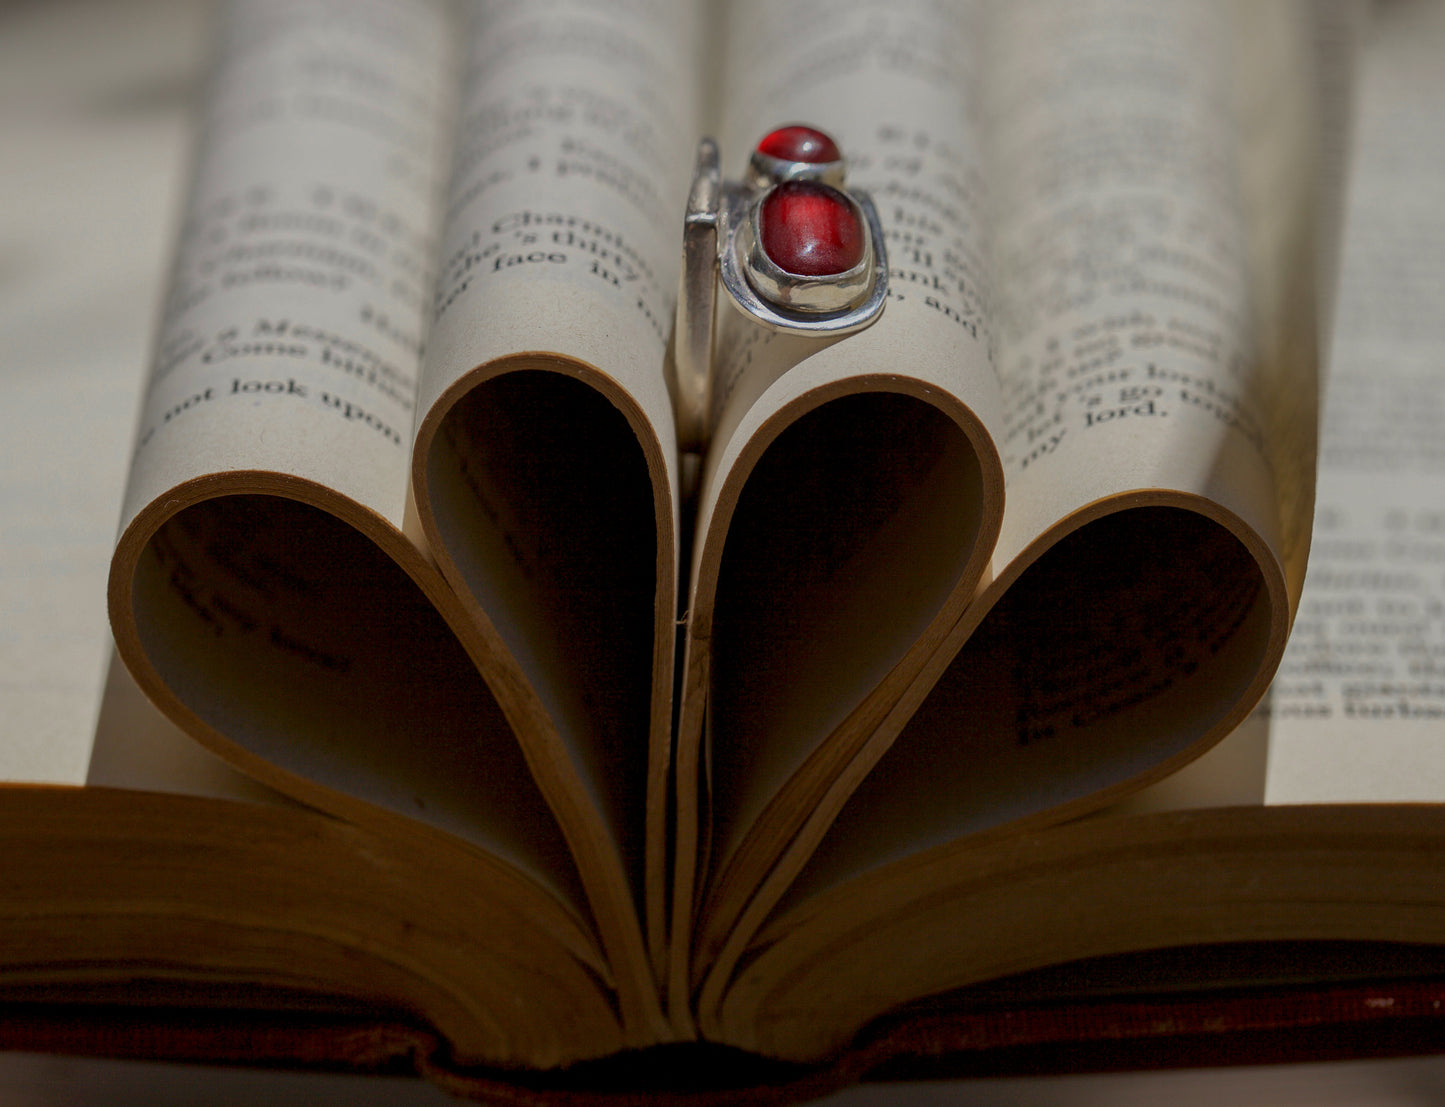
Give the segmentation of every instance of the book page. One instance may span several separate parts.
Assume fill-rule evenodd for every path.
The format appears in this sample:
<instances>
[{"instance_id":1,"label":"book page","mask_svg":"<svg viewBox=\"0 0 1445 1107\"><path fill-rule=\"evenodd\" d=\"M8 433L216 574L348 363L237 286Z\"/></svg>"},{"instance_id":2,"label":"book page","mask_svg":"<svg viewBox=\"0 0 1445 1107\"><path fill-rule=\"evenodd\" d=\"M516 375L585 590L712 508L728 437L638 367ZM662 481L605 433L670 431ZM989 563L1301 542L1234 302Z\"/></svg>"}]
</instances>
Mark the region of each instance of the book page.
<instances>
[{"instance_id":1,"label":"book page","mask_svg":"<svg viewBox=\"0 0 1445 1107\"><path fill-rule=\"evenodd\" d=\"M882 318L861 334L832 342L774 334L745 321L726 299L720 310L713 440L705 459L698 511L679 749L680 854L687 854L693 762L706 726L711 827L704 822L703 865L716 871L697 959L701 971L728 933L744 895L767 871L832 779L958 616L985 570L1002 506L1001 476L990 430L996 430L997 383L989 355L986 201L973 103L976 59L968 7L863 2L733 6L724 72L719 136L725 176L740 178L754 145L773 128L797 121L822 128L835 138L848 162L848 185L869 191L885 228L890 290Z\"/></svg>"},{"instance_id":2,"label":"book page","mask_svg":"<svg viewBox=\"0 0 1445 1107\"><path fill-rule=\"evenodd\" d=\"M1445 150L1440 145L1438 108L1445 86L1438 60L1445 45L1445 13L1434 5L1408 4L1383 7L1360 72L1357 136L1349 187L1335 333L1324 405L1315 536L1299 619L1270 697L1270 740L1265 798L1268 803L1439 802L1445 797L1445 575L1445 380L1439 354L1445 342L1445 219L1439 203L1445 184Z\"/></svg>"},{"instance_id":3,"label":"book page","mask_svg":"<svg viewBox=\"0 0 1445 1107\"><path fill-rule=\"evenodd\" d=\"M149 702L112 650L102 695L90 760L84 783L89 786L209 797L275 805L291 803L285 797L241 773L195 741Z\"/></svg>"},{"instance_id":4,"label":"book page","mask_svg":"<svg viewBox=\"0 0 1445 1107\"><path fill-rule=\"evenodd\" d=\"M420 822L459 836L513 863L576 909L583 886L614 966L623 1018L648 1041L664 1033L638 930L645 783L658 798L647 818L660 905L675 605L677 492L658 326L677 243L655 225L676 130L692 131L687 75L696 12L657 5L654 19L603 9L589 27L558 11L536 19L509 5L256 3L228 8L187 217L140 429L110 593L118 647L145 691L185 728L252 776L335 815L409 835ZM558 359L596 356L598 388L581 388L583 372L551 374L541 394L517 398L518 372L463 397L417 387L423 344L439 319L431 364L460 377L487 355L456 351L453 338L478 334L536 360L569 329L597 334L607 350L572 349ZM504 199L519 237L557 232L540 264L553 265L562 246L596 263L573 287L608 290L589 306L527 281L530 248L472 288L469 219ZM554 124L571 112L545 168L560 196L603 195L606 204L551 227L557 208L528 178L505 189L493 158L499 151L541 165L525 138ZM431 536L448 584L408 510L413 458L423 473L439 453L445 535ZM604 148L618 138L663 170L626 166ZM504 640L474 600L499 594ZM654 56L652 83L633 88L638 51ZM521 89L514 114L488 97ZM427 521L434 484L422 481L419 516ZM486 563L501 548L510 574ZM632 329L606 321L609 302ZM456 240L436 254L442 224Z\"/></svg>"},{"instance_id":5,"label":"book page","mask_svg":"<svg viewBox=\"0 0 1445 1107\"><path fill-rule=\"evenodd\" d=\"M199 80L208 21L200 7L149 4L91 10L83 20L72 4L8 10L0 45L0 375L0 508L6 526L0 552L0 781L78 784L85 781L109 638L102 598L156 298L164 276L168 235L182 192L188 97Z\"/></svg>"},{"instance_id":6,"label":"book page","mask_svg":"<svg viewBox=\"0 0 1445 1107\"><path fill-rule=\"evenodd\" d=\"M194 166L192 190L142 410L122 525L170 488L219 471L274 471L330 488L400 526L419 358L433 257L438 194L447 164L455 68L447 10L441 3L336 5L310 0L300 4L251 3L228 8L201 129L208 138Z\"/></svg>"},{"instance_id":7,"label":"book page","mask_svg":"<svg viewBox=\"0 0 1445 1107\"><path fill-rule=\"evenodd\" d=\"M1309 442L1313 392L1285 389L1304 365L1274 356L1274 313L1310 320L1309 295L1256 297L1254 288L1296 270L1309 291L1309 254L1297 246L1314 225L1303 162L1257 182L1252 150L1292 113L1249 114L1235 95L1265 62L1310 90L1308 22L1280 6L1273 53L1242 51L1232 14L1220 6L1024 3L991 8L984 91L998 176L999 358L1010 426L1004 440L1009 495L994 580L954 631L959 650L924 694L906 696L890 723L902 731L848 801L787 896L786 904L864 870L950 841L1085 812L1178 769L1238 725L1263 692L1282 651L1290 614L1286 508L1265 427L1279 424L1290 443ZM1254 204L1289 216L1257 246L1246 213ZM1270 208L1261 194L1269 182L1280 192ZM1309 153L1308 143L1286 146L1296 159ZM1298 97L1265 102L1299 107Z\"/></svg>"},{"instance_id":8,"label":"book page","mask_svg":"<svg viewBox=\"0 0 1445 1107\"><path fill-rule=\"evenodd\" d=\"M484 638L502 706L523 739L532 770L558 813L589 888L600 930L616 965L642 966L633 930L642 917L654 958L663 948L680 501L676 436L664 364L681 251L681 219L701 113L704 5L660 1L626 5L572 0L550 5L479 5L474 10L429 343L423 370L413 476L413 535L422 537ZM624 1010L637 998L620 985Z\"/></svg>"},{"instance_id":9,"label":"book page","mask_svg":"<svg viewBox=\"0 0 1445 1107\"><path fill-rule=\"evenodd\" d=\"M418 822L446 831L507 860L580 911L580 893L570 856L493 694L479 673L462 611L437 573L402 533L415 389L458 74L452 11L445 3L282 3L254 0L224 10L192 185L141 418L109 593L117 647L144 691L181 727L240 769L291 796L346 818L406 835Z\"/></svg>"},{"instance_id":10,"label":"book page","mask_svg":"<svg viewBox=\"0 0 1445 1107\"><path fill-rule=\"evenodd\" d=\"M1283 370L1259 344L1266 323L1251 274L1247 155L1260 103L1239 101L1236 89L1250 84L1251 59L1235 47L1247 37L1221 5L1182 5L1145 13L1131 4L1100 4L1065 12L1059 5L1029 3L996 8L990 30L994 65L984 83L999 202L999 365L1005 384L1010 507L1000 542L999 559L1010 561L1047 529L1105 496L1156 487L1209 496L1277 546L1282 524L1269 451L1269 376ZM1266 36L1269 66L1290 73L1290 26L1249 28ZM1309 407L1294 396L1291 409L1298 421L1310 422Z\"/></svg>"},{"instance_id":11,"label":"book page","mask_svg":"<svg viewBox=\"0 0 1445 1107\"><path fill-rule=\"evenodd\" d=\"M892 711L841 769L749 910L752 917L783 892L815 843L825 843L803 878L824 881L922 846L1032 818L1058 818L1106 803L1181 766L1234 728L1263 693L1283 648L1302 566L1313 433L1313 108L1307 13L1284 5L1235 11L1216 5L1060 4L1044 2L983 7L975 24L982 64L976 81L992 243L991 345L1004 392L1002 447L1009 500L993 562L996 574Z\"/></svg>"}]
</instances>

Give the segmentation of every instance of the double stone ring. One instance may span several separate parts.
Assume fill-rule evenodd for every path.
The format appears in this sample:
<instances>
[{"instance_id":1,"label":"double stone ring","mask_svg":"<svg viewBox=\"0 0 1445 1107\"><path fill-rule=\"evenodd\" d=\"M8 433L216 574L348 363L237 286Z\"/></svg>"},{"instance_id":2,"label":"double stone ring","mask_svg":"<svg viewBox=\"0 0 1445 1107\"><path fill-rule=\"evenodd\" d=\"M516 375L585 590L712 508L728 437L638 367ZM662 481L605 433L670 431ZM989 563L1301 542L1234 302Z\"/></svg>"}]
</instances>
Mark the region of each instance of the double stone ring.
<instances>
[{"instance_id":1,"label":"double stone ring","mask_svg":"<svg viewBox=\"0 0 1445 1107\"><path fill-rule=\"evenodd\" d=\"M845 188L846 162L833 139L818 129L796 123L771 131L754 148L742 181L721 180L717 143L705 137L700 143L684 221L683 261L672 356L680 448L699 452L707 442L712 401L718 279L744 317L769 330L825 338L844 336L869 326L880 316L886 301L888 271L878 214L866 192Z\"/></svg>"}]
</instances>

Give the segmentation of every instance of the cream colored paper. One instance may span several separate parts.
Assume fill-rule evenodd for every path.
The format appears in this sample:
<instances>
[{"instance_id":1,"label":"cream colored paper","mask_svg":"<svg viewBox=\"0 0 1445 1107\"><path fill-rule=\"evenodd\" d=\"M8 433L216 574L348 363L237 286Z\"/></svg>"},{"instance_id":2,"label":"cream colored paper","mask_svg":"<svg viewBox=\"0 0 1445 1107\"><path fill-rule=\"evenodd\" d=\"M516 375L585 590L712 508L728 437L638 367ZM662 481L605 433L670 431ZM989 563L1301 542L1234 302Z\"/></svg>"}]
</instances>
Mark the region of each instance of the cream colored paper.
<instances>
[{"instance_id":1,"label":"cream colored paper","mask_svg":"<svg viewBox=\"0 0 1445 1107\"><path fill-rule=\"evenodd\" d=\"M704 560L725 538L713 521L725 483L756 463L758 448L825 395L898 390L936 403L973 433L984 462L983 486L993 478L986 436L998 433L998 391L987 351L988 246L979 138L969 105L978 63L966 6L942 15L925 5L831 4L737 5L723 92L721 143L729 174L738 176L752 147L772 126L794 119L812 122L834 135L849 161L849 185L870 191L883 221L890 266L890 297L881 321L862 335L820 349L815 341L741 333L725 305L717 391L717 434L705 467L691 608L711 606ZM822 736L833 731L911 646L964 571L974 542L988 544L989 492L977 485L936 506L961 514L982 509L986 519L961 520L958 533L901 532L888 559L892 580L930 578L933 594L913 608L864 601L868 622L849 621L816 638L812 651L836 650L840 660L823 663L809 704L790 704L786 688L773 693L772 720L761 710L746 726L746 773L719 767L715 784L715 816L734 828L717 844L724 852ZM956 563L910 564L920 547L951 545ZM925 450L922 431L915 437L903 429L895 448ZM846 660L871 662L872 671L839 677ZM809 43L805 56L783 60L800 40ZM809 556L826 562L830 551L816 548ZM965 463L946 480L965 481ZM731 767L738 755L718 750ZM785 711L798 722L779 725Z\"/></svg>"},{"instance_id":2,"label":"cream colored paper","mask_svg":"<svg viewBox=\"0 0 1445 1107\"><path fill-rule=\"evenodd\" d=\"M112 592L117 636L146 690L232 761L286 791L363 816L371 807L436 825L504 856L569 898L576 896L570 864L503 721L432 603L446 604L446 590L401 536L415 386L454 86L451 11L445 5L367 4L349 11L260 3L228 8L185 222L139 426ZM465 702L468 719L436 716ZM388 638L388 619L405 628Z\"/></svg>"},{"instance_id":3,"label":"cream colored paper","mask_svg":"<svg viewBox=\"0 0 1445 1107\"><path fill-rule=\"evenodd\" d=\"M1004 327L998 353L1015 413L1034 411L1004 448L1010 463L1000 575L958 629L962 654L929 698L915 699L895 756L867 782L831 842L858 842L831 856L835 874L870 857L1018 819L1049 805L1111 794L1153 760L1152 776L1177 767L1232 728L1260 694L1288 627L1290 585L1284 566L1285 503L1261 428L1312 420L1309 394L1294 394L1294 409L1264 410L1265 395L1284 401L1273 375L1286 371L1258 337L1277 323L1249 293L1259 275L1245 249L1250 228L1241 209L1252 151L1231 83L1248 58L1233 47L1245 27L1214 5L1143 10L1104 4L1086 22L1076 6L1039 4L995 9L996 65L1012 74L987 85L999 171L1009 180L999 238ZM1101 665L1100 691L1025 723L987 715L994 696L988 647L964 642L996 604L1004 612L1032 563L1063 537L1123 536L1134 526L1124 514L1102 531L1109 510L1189 507L1191 515L1156 515L1122 547L1070 545L1070 560L1089 553L1102 571L1113 556L1139 574L1167 573L1195 558L1204 578L1236 579L1238 619L1213 606L1207 579L1167 586L1178 657L1144 658L1148 687L1121 667L1128 623L1077 645L1092 657L1056 658L1048 666ZM936 813L932 829L870 835L856 824L900 809ZM1055 738L1051 727L1074 712L1104 724L1091 737ZM1036 423L1064 432L1046 451L1016 452ZM1040 68L1046 43L1074 67L1048 80ZM1305 24L1284 22L1275 29L1286 44L1303 40ZM1021 95L1030 72L1058 97ZM1025 665L1029 680L1047 682L1040 653ZM1274 208L1293 218L1300 209L1285 193ZM1198 235L1187 251L1173 244L1188 226ZM1197 536L1169 539L1172 518ZM1164 563L1137 560L1150 542ZM1118 413L1127 397L1143 409ZM1041 622L1036 652L1049 644ZM1047 602L1073 602L1073 589ZM1084 608L1067 618L1099 619ZM1157 152L1146 140L1168 134Z\"/></svg>"},{"instance_id":4,"label":"cream colored paper","mask_svg":"<svg viewBox=\"0 0 1445 1107\"><path fill-rule=\"evenodd\" d=\"M1210 5L983 4L967 27L979 49L977 142L992 236L987 325L1004 398L996 439L1004 457L1008 501L989 583L907 690L799 819L784 862L773 868L702 994L704 1012L718 996L744 934L781 895L797 896L924 845L1097 805L1179 768L1233 728L1262 693L1287 634L1298 577L1313 416L1311 116L1309 97L1280 91L1312 87L1305 13L1282 5L1262 13ZM1304 337L1291 348L1280 341L1292 326Z\"/></svg>"},{"instance_id":5,"label":"cream colored paper","mask_svg":"<svg viewBox=\"0 0 1445 1107\"><path fill-rule=\"evenodd\" d=\"M117 647L144 692L184 729L249 775L330 814L423 844L440 832L469 847L477 867L537 903L543 925L571 928L587 911L589 856L568 842L573 822L558 823L556 789L532 771L501 699L488 684L487 646L432 563L403 533L419 360L433 301L433 268L460 73L458 12L447 3L284 4L259 1L226 8L188 209L138 430L121 538L112 565L110 600ZM613 953L624 1018L656 1035L643 958ZM598 912L608 941L619 928L616 909Z\"/></svg>"},{"instance_id":6,"label":"cream colored paper","mask_svg":"<svg viewBox=\"0 0 1445 1107\"><path fill-rule=\"evenodd\" d=\"M1248 58L1235 49L1248 33L1230 23L1228 8L1213 4L1174 5L1148 10L1127 3L1073 8L1046 2L991 6L991 66L983 82L999 233L999 368L1005 385L1007 427L1002 440L1011 500L998 550L1002 565L1058 522L1107 496L1155 488L1207 496L1240 517L1271 543L1279 535L1278 504L1266 452L1263 376L1273 369L1258 349L1258 308L1252 301L1244 191L1246 118L1235 89L1248 81ZM1275 54L1289 45L1288 26L1268 39Z\"/></svg>"},{"instance_id":7,"label":"cream colored paper","mask_svg":"<svg viewBox=\"0 0 1445 1107\"><path fill-rule=\"evenodd\" d=\"M838 770L870 732L961 610L985 570L1002 505L1001 476L991 434L997 421L998 391L986 346L987 249L977 133L970 109L975 60L967 9L854 3L736 6L722 76L720 135L725 174L739 177L754 144L773 127L802 120L832 133L849 161L848 184L869 190L884 222L890 274L889 299L881 319L865 333L831 344L768 335L740 324L730 305L721 308L713 444L704 462L692 576L678 751L680 872L674 899L674 1005L681 1005L692 877L686 868L697 833L703 873L718 883L705 898L695 971L702 972L729 934L749 887L764 875Z\"/></svg>"},{"instance_id":8,"label":"cream colored paper","mask_svg":"<svg viewBox=\"0 0 1445 1107\"><path fill-rule=\"evenodd\" d=\"M201 5L74 3L7 11L0 43L0 334L0 660L0 781L78 784L85 781L109 638L102 597L154 313L166 261L168 233L182 196L188 97L199 81L207 23Z\"/></svg>"},{"instance_id":9,"label":"cream colored paper","mask_svg":"<svg viewBox=\"0 0 1445 1107\"><path fill-rule=\"evenodd\" d=\"M415 517L410 531L431 550L482 636L504 711L524 737L530 765L562 822L614 962L641 967L640 917L656 960L663 948L680 490L675 430L663 365L680 253L678 228L701 107L703 14L700 5L655 3L626 7L582 1L544 8L497 5L476 10L421 398L414 466ZM628 986L621 998L639 1022L654 1018Z\"/></svg>"},{"instance_id":10,"label":"cream colored paper","mask_svg":"<svg viewBox=\"0 0 1445 1107\"><path fill-rule=\"evenodd\" d=\"M324 7L252 4L231 9L203 130L210 137L194 171L193 190L138 429L123 525L158 495L191 479L229 470L271 471L318 483L401 525L417 366L430 287L437 196L449 158L448 108L455 80L447 9L443 5L366 3L340 21Z\"/></svg>"},{"instance_id":11,"label":"cream colored paper","mask_svg":"<svg viewBox=\"0 0 1445 1107\"><path fill-rule=\"evenodd\" d=\"M1353 169L1349 182L1336 326L1324 407L1315 539L1300 614L1271 696L1270 739L1266 799L1268 803L1440 802L1445 796L1445 459L1441 436L1445 407L1441 298L1445 293L1445 220L1441 208L1445 161L1438 136L1438 109L1445 87L1438 61L1445 44L1445 13L1433 5L1399 5L1380 18L1361 69Z\"/></svg>"}]
</instances>

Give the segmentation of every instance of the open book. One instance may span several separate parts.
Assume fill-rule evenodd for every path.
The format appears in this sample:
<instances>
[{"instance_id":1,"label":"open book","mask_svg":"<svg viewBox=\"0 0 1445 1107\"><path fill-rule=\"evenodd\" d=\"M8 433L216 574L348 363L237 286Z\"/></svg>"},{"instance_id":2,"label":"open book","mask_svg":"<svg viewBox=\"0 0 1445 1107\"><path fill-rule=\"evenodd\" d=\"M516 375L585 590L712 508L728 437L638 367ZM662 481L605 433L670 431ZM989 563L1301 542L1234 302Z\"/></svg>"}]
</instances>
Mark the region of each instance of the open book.
<instances>
[{"instance_id":1,"label":"open book","mask_svg":"<svg viewBox=\"0 0 1445 1107\"><path fill-rule=\"evenodd\" d=\"M1270 683L1299 599L1311 525L1317 365L1315 84L1306 13L1286 6L1004 5L494 5L479 10L377 0L360 5L243 3L228 12L112 566L110 604L119 657L171 723L280 796L195 799L153 789L9 796L3 840L38 845L12 873L6 985L82 993L140 979L167 1003L259 990L275 1004L386 1004L434 1027L454 1064L547 1069L663 1042L697 1039L809 1064L836 1055L868 1023L914 999L1014 971L1132 949L1255 938L1439 938L1440 903L1395 912L1429 820L1317 810L1077 819L1173 774L1238 727ZM764 334L724 311L706 455L680 455L666 370L684 199L696 136L716 133L728 167L775 125L800 119L835 133L880 210L891 267L888 308L868 331L832 343ZM118 671L102 725L105 757L136 765L145 724ZM1340 861L1320 846L1327 828L1349 841L1361 873L1336 913L1315 911L1309 894Z\"/></svg>"}]
</instances>

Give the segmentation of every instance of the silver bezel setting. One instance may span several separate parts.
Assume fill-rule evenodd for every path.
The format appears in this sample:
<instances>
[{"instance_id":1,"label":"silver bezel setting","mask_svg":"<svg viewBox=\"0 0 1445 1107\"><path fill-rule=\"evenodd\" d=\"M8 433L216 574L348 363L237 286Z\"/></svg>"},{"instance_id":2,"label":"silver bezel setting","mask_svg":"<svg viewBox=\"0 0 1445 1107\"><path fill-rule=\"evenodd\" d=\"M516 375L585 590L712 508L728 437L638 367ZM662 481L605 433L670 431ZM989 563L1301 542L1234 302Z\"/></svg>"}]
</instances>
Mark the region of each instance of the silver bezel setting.
<instances>
[{"instance_id":1,"label":"silver bezel setting","mask_svg":"<svg viewBox=\"0 0 1445 1107\"><path fill-rule=\"evenodd\" d=\"M738 226L734 241L742 262L742 270L750 285L765 299L792 310L813 314L842 312L854 306L866 295L874 279L872 259L872 233L860 204L845 191L834 189L850 208L863 236L862 257L853 267L835 274L817 275L797 274L778 266L763 247L759 230L763 205L771 193L770 189L751 201L746 216Z\"/></svg>"},{"instance_id":2,"label":"silver bezel setting","mask_svg":"<svg viewBox=\"0 0 1445 1107\"><path fill-rule=\"evenodd\" d=\"M744 184L753 190L765 190L775 184L791 180L814 180L842 190L846 176L846 158L825 162L794 161L775 157L755 149L750 157L744 179Z\"/></svg>"},{"instance_id":3,"label":"silver bezel setting","mask_svg":"<svg viewBox=\"0 0 1445 1107\"><path fill-rule=\"evenodd\" d=\"M794 274L777 267L761 248L756 228L761 198L753 190L729 183L723 188L722 237L719 260L723 287L739 308L772 330L819 335L845 335L865 328L879 316L886 302L886 263L880 222L871 199L864 192L843 192L859 216L865 237L864 255L858 264L839 275L809 276Z\"/></svg>"}]
</instances>

